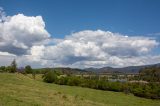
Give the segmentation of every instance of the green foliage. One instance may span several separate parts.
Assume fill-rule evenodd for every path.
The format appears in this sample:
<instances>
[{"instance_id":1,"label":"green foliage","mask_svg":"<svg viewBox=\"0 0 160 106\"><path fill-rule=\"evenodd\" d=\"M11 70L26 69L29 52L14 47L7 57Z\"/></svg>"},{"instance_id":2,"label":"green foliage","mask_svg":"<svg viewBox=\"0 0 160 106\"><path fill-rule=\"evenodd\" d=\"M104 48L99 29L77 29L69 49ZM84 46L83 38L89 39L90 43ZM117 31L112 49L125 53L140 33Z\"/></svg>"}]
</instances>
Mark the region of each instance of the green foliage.
<instances>
[{"instance_id":1,"label":"green foliage","mask_svg":"<svg viewBox=\"0 0 160 106\"><path fill-rule=\"evenodd\" d=\"M6 67L5 66L1 66L0 68L0 72L6 72Z\"/></svg>"},{"instance_id":2,"label":"green foliage","mask_svg":"<svg viewBox=\"0 0 160 106\"><path fill-rule=\"evenodd\" d=\"M80 78L79 78L72 76L70 77L68 77L67 84L67 85L74 86L78 86L82 83L81 82Z\"/></svg>"},{"instance_id":3,"label":"green foliage","mask_svg":"<svg viewBox=\"0 0 160 106\"><path fill-rule=\"evenodd\" d=\"M30 65L26 65L28 66L25 66L25 73L30 74L32 73L32 69Z\"/></svg>"},{"instance_id":4,"label":"green foliage","mask_svg":"<svg viewBox=\"0 0 160 106\"><path fill-rule=\"evenodd\" d=\"M11 70L11 66L7 66L5 70L7 71L5 72L10 72Z\"/></svg>"},{"instance_id":5,"label":"green foliage","mask_svg":"<svg viewBox=\"0 0 160 106\"><path fill-rule=\"evenodd\" d=\"M64 77L60 77L57 79L51 82L55 82L57 84L64 85L77 86L86 87L94 89L104 90L108 91L123 92L126 94L132 93L136 96L148 98L155 99L160 99L160 84L158 83L129 83L115 82L111 82L103 80L99 80L94 78L95 79L85 79L82 77L71 76L68 76ZM49 75L51 75L50 73Z\"/></svg>"},{"instance_id":6,"label":"green foliage","mask_svg":"<svg viewBox=\"0 0 160 106\"><path fill-rule=\"evenodd\" d=\"M58 79L58 81L57 79L55 83L61 85L67 85L68 79L67 77L62 77Z\"/></svg>"},{"instance_id":7,"label":"green foliage","mask_svg":"<svg viewBox=\"0 0 160 106\"><path fill-rule=\"evenodd\" d=\"M148 98L155 99L160 99L160 85L156 83L151 83L147 84L138 84L134 85L134 88L132 88L132 93L137 96Z\"/></svg>"},{"instance_id":8,"label":"green foliage","mask_svg":"<svg viewBox=\"0 0 160 106\"><path fill-rule=\"evenodd\" d=\"M160 82L160 67L152 66L153 67L148 67L143 69L139 72L140 76L140 79L151 82Z\"/></svg>"},{"instance_id":9,"label":"green foliage","mask_svg":"<svg viewBox=\"0 0 160 106\"><path fill-rule=\"evenodd\" d=\"M55 82L57 80L57 76L55 72L54 71L50 71L50 70L46 72L42 77L44 82L51 83Z\"/></svg>"}]
</instances>

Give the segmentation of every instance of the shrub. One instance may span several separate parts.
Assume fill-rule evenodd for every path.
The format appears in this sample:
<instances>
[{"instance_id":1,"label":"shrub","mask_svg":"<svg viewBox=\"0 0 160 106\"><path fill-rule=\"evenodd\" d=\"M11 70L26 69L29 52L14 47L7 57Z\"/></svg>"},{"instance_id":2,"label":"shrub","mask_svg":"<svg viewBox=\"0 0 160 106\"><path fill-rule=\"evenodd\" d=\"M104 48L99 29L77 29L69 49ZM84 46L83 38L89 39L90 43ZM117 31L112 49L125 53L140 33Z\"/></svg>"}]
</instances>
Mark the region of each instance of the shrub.
<instances>
[{"instance_id":1,"label":"shrub","mask_svg":"<svg viewBox=\"0 0 160 106\"><path fill-rule=\"evenodd\" d=\"M45 73L42 77L44 82L51 83L55 82L57 80L57 76L55 72L53 71L49 71Z\"/></svg>"},{"instance_id":2,"label":"shrub","mask_svg":"<svg viewBox=\"0 0 160 106\"><path fill-rule=\"evenodd\" d=\"M78 86L82 83L81 82L80 78L72 76L73 77L68 77L67 85L74 86Z\"/></svg>"},{"instance_id":3,"label":"shrub","mask_svg":"<svg viewBox=\"0 0 160 106\"><path fill-rule=\"evenodd\" d=\"M67 77L61 77L57 80L56 81L55 83L61 85L67 85L68 79Z\"/></svg>"}]
</instances>

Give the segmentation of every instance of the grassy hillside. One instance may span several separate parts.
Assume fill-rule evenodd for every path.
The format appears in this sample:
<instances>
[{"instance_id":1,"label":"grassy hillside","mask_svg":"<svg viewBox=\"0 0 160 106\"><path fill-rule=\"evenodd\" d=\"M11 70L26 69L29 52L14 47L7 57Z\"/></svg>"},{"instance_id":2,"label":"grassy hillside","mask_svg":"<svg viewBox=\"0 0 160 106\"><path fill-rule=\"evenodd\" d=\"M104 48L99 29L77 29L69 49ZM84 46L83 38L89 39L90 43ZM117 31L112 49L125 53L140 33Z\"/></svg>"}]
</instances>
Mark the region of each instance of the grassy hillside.
<instances>
[{"instance_id":1,"label":"grassy hillside","mask_svg":"<svg viewBox=\"0 0 160 106\"><path fill-rule=\"evenodd\" d=\"M53 84L50 84L42 82L38 76L38 80L34 80L31 78L27 76L25 76L21 74L16 74L0 73L0 106L11 106L9 105L15 106L19 105L26 106L33 106L31 105L38 106L160 106L160 100L153 100L136 97L132 95L125 95L124 93L105 91L97 90L86 88L77 87L69 86L65 86Z\"/></svg>"}]
</instances>

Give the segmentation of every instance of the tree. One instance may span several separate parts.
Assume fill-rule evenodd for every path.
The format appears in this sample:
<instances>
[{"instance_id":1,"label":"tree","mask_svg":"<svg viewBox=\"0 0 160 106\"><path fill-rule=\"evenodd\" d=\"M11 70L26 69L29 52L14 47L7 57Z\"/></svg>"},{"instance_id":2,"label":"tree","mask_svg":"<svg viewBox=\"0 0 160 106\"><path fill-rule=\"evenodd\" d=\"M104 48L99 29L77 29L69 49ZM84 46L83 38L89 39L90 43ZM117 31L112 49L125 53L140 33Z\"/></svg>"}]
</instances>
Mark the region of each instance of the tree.
<instances>
[{"instance_id":1,"label":"tree","mask_svg":"<svg viewBox=\"0 0 160 106\"><path fill-rule=\"evenodd\" d=\"M32 69L30 65L26 65L28 66L25 66L25 73L29 74L32 73Z\"/></svg>"},{"instance_id":2,"label":"tree","mask_svg":"<svg viewBox=\"0 0 160 106\"><path fill-rule=\"evenodd\" d=\"M10 71L11 73L15 73L17 69L17 64L15 59L14 59L11 64L11 68Z\"/></svg>"}]
</instances>

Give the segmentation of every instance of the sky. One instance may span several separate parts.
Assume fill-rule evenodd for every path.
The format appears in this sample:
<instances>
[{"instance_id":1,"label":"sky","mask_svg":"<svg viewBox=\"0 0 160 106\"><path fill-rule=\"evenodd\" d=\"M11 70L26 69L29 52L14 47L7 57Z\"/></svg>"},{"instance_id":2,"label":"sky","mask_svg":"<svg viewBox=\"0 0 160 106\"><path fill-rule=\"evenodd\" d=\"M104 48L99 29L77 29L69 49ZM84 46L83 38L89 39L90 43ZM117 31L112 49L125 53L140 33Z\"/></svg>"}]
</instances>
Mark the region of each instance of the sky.
<instances>
[{"instance_id":1,"label":"sky","mask_svg":"<svg viewBox=\"0 0 160 106\"><path fill-rule=\"evenodd\" d=\"M17 0L0 0L0 65L9 65L11 61L15 58L19 66L31 65L33 67L74 67L78 68L97 67L103 67L107 66L116 67L120 67L142 65L160 63L160 48L159 44L160 40L160 12L160 0L66 0L41 0L37 1Z\"/></svg>"}]
</instances>

